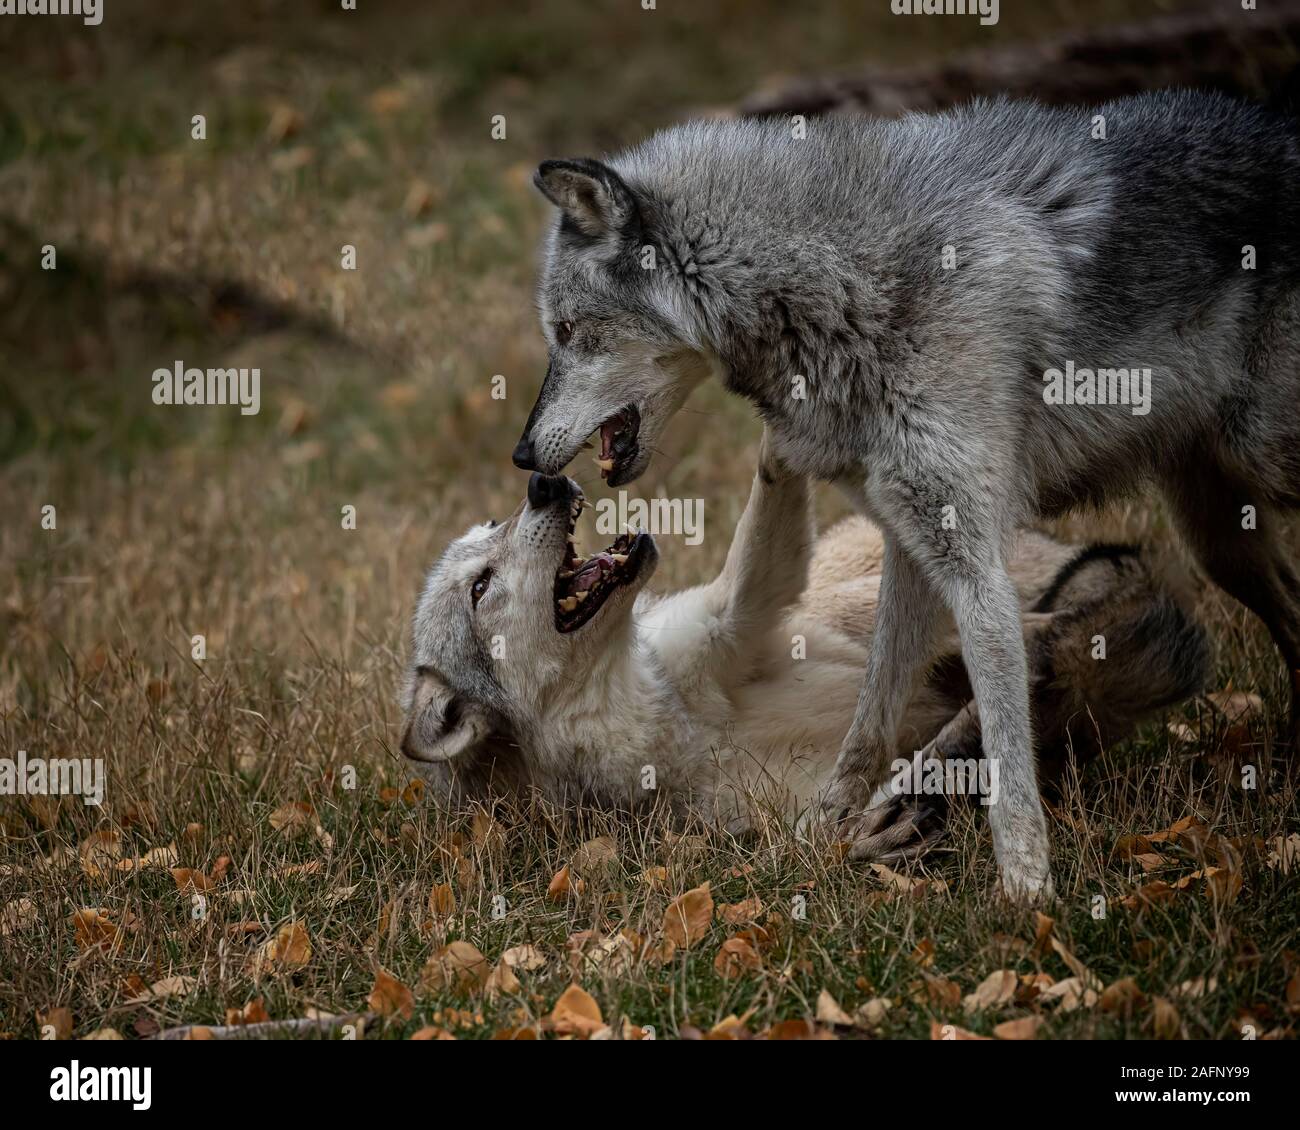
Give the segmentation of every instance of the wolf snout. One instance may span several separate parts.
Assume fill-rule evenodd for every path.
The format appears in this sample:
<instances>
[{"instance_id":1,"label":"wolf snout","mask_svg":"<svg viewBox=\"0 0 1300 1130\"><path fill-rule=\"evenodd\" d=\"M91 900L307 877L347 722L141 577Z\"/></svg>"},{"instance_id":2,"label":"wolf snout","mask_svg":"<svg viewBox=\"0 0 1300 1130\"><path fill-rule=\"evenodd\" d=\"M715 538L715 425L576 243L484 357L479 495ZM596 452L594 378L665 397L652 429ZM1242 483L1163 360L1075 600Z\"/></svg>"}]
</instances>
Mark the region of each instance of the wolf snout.
<instances>
[{"instance_id":1,"label":"wolf snout","mask_svg":"<svg viewBox=\"0 0 1300 1130\"><path fill-rule=\"evenodd\" d=\"M512 455L512 460L515 466L524 470L536 470L536 463L534 445L529 434L525 433L514 448Z\"/></svg>"},{"instance_id":2,"label":"wolf snout","mask_svg":"<svg viewBox=\"0 0 1300 1130\"><path fill-rule=\"evenodd\" d=\"M543 509L557 501L569 501L574 495L574 485L566 476L548 476L535 471L530 477L527 490L528 505L535 510Z\"/></svg>"}]
</instances>

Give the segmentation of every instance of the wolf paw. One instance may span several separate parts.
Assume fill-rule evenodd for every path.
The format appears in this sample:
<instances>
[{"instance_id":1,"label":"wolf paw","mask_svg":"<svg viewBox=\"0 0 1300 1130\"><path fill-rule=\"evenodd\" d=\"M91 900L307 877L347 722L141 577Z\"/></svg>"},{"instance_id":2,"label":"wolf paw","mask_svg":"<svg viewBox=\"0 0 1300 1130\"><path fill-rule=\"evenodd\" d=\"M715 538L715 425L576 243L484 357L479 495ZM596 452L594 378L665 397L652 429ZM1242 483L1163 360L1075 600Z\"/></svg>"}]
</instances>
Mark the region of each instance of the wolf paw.
<instances>
[{"instance_id":1,"label":"wolf paw","mask_svg":"<svg viewBox=\"0 0 1300 1130\"><path fill-rule=\"evenodd\" d=\"M1016 905L1025 906L1040 906L1052 902L1055 897L1054 886L1050 871L1037 866L1013 865L999 867L1000 885L1003 896Z\"/></svg>"}]
</instances>

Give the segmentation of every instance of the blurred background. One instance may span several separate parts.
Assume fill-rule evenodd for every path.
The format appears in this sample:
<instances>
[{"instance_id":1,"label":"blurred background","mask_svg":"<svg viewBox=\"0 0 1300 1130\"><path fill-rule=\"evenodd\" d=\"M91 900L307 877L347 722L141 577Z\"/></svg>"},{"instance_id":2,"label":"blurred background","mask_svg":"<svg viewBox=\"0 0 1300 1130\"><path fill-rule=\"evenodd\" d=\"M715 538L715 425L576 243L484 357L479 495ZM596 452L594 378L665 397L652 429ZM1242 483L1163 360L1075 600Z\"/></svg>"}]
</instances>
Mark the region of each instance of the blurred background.
<instances>
[{"instance_id":1,"label":"blurred background","mask_svg":"<svg viewBox=\"0 0 1300 1130\"><path fill-rule=\"evenodd\" d=\"M508 461L546 365L533 304L538 239L548 213L530 178L544 157L600 155L692 114L841 110L888 113L999 89L1066 101L1183 80L1280 97L1296 57L1294 3L1245 13L1237 0L1004 0L994 27L969 16L893 16L888 0L641 2L637 0L360 0L354 12L334 0L184 4L104 0L102 24L87 28L75 17L0 16L0 574L0 716L9 748L45 733L53 745L133 743L119 724L71 706L73 682L90 677L146 710L192 672L190 639L202 632L221 692L264 721L309 713L305 744L392 756L392 704L409 611L424 569L449 537L518 503L525 479ZM757 430L748 405L709 387L694 398L640 491L706 499L704 544L666 539L660 585L699 580L719 565L747 491ZM187 367L260 367L262 411L154 405L151 372L181 360ZM1128 533L1159 533L1158 514L1110 516ZM239 727L192 732L195 743L239 747ZM356 247L356 270L341 269L342 246ZM40 269L45 246L56 248L57 270ZM356 530L340 527L346 505L356 506ZM193 140L191 120L204 115L207 139ZM495 375L506 377L506 399L492 399ZM56 529L41 526L45 505L56 507ZM505 119L505 139L492 137L494 115Z\"/></svg>"}]
</instances>

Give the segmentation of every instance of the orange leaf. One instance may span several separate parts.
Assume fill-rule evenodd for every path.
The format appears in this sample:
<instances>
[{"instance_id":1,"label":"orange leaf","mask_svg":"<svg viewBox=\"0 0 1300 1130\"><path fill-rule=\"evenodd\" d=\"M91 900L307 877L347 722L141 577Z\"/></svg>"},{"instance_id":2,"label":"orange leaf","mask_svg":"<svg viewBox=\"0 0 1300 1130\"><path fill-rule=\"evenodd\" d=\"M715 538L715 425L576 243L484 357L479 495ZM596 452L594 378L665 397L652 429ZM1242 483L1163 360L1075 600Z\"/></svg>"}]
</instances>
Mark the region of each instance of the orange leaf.
<instances>
[{"instance_id":1,"label":"orange leaf","mask_svg":"<svg viewBox=\"0 0 1300 1130\"><path fill-rule=\"evenodd\" d=\"M386 971L381 968L377 970L374 986L368 998L369 1008L382 1016L398 1015L407 1020L414 1014L414 995L409 988Z\"/></svg>"},{"instance_id":2,"label":"orange leaf","mask_svg":"<svg viewBox=\"0 0 1300 1130\"><path fill-rule=\"evenodd\" d=\"M558 999L549 1018L553 1030L562 1035L589 1036L605 1026L599 1006L592 996L576 984L571 984Z\"/></svg>"},{"instance_id":3,"label":"orange leaf","mask_svg":"<svg viewBox=\"0 0 1300 1130\"><path fill-rule=\"evenodd\" d=\"M710 885L706 882L700 886L684 893L669 904L663 919L663 931L665 936L683 948L688 948L707 934L713 915L713 901L710 891Z\"/></svg>"},{"instance_id":4,"label":"orange leaf","mask_svg":"<svg viewBox=\"0 0 1300 1130\"><path fill-rule=\"evenodd\" d=\"M716 956L714 963L715 972L725 979L733 979L742 975L746 970L755 971L762 968L762 959L746 939L734 937L723 942Z\"/></svg>"}]
</instances>

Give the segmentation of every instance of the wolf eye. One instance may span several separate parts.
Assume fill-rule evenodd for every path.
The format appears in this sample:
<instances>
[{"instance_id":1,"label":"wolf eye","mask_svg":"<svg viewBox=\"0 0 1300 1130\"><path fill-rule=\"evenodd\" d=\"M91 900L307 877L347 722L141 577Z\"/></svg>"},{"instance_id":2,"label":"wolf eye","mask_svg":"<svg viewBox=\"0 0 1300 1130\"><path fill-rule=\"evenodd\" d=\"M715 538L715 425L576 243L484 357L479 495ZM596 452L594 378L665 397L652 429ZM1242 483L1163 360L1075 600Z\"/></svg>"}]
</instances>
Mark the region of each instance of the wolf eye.
<instances>
[{"instance_id":1,"label":"wolf eye","mask_svg":"<svg viewBox=\"0 0 1300 1130\"><path fill-rule=\"evenodd\" d=\"M476 606L489 587L491 576L491 568L484 570L482 574L474 581L471 587L471 592L472 604Z\"/></svg>"},{"instance_id":2,"label":"wolf eye","mask_svg":"<svg viewBox=\"0 0 1300 1130\"><path fill-rule=\"evenodd\" d=\"M567 320L556 324L554 328L557 343L562 346L566 345L571 339L573 330L573 324Z\"/></svg>"}]
</instances>

